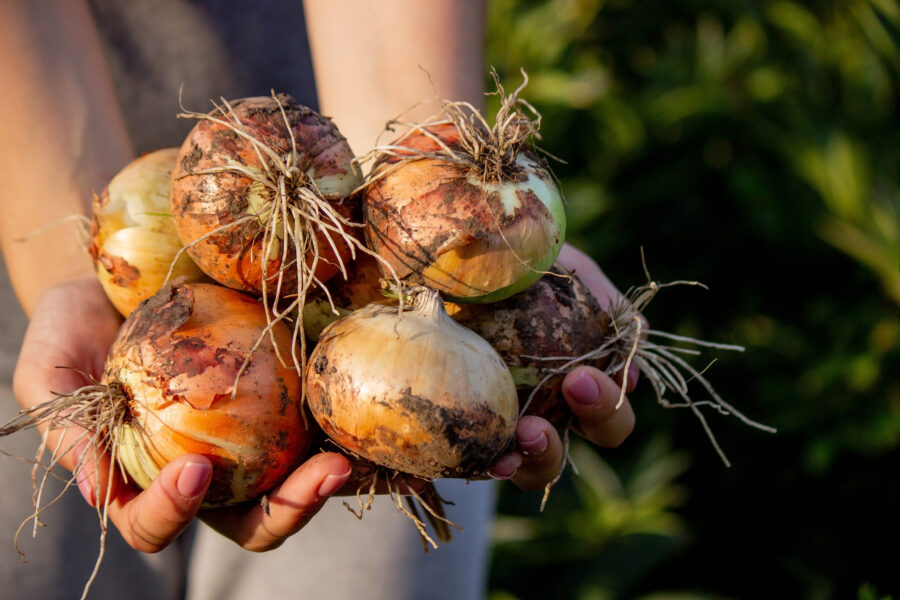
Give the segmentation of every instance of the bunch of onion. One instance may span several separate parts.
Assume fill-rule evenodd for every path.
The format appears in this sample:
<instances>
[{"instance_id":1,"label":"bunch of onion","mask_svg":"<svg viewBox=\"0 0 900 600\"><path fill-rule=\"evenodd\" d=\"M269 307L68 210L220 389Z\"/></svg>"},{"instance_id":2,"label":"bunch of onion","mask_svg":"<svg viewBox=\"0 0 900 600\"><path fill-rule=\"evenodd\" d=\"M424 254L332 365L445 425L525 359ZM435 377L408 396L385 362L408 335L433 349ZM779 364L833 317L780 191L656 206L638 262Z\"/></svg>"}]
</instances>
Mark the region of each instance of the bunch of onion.
<instances>
[{"instance_id":1,"label":"bunch of onion","mask_svg":"<svg viewBox=\"0 0 900 600\"><path fill-rule=\"evenodd\" d=\"M426 288L416 292L413 306L398 314L398 307L370 304L332 323L322 333L308 363L305 381L308 407L321 428L339 447L384 469L422 478L448 477L479 478L513 444L518 411L515 383L504 362L485 340L448 317L439 293ZM420 519L408 512L425 540L429 540ZM423 503L433 517L442 517Z\"/></svg>"},{"instance_id":2,"label":"bunch of onion","mask_svg":"<svg viewBox=\"0 0 900 600\"><path fill-rule=\"evenodd\" d=\"M696 347L743 352L743 347L705 341L647 328L640 314L661 289L676 285L701 285L691 281L677 281L661 284L648 279L648 284L629 290L622 298L603 309L580 279L560 265L555 265L553 272L525 291L504 301L487 305L456 305L452 317L488 340L510 367L515 376L520 396L521 413L542 416L567 432L572 417L561 395L562 380L575 366L586 365L596 367L608 374L626 373L633 364L653 388L659 402L666 407L686 407L697 416L715 449L725 464L730 465L700 409L707 404L722 414L732 414L749 425L770 432L775 430L751 420L722 398L704 376L681 356L700 354ZM695 379L709 395L709 400L694 401L689 394L688 383ZM666 397L672 392L681 400L673 401ZM624 400L624 383L619 403Z\"/></svg>"},{"instance_id":3,"label":"bunch of onion","mask_svg":"<svg viewBox=\"0 0 900 600\"><path fill-rule=\"evenodd\" d=\"M201 281L206 278L189 256L181 252L183 246L175 230L170 213L170 193L171 175L178 151L176 148L165 148L143 155L130 163L114 176L100 195L95 195L92 204L91 239L89 249L98 279L111 302L123 316L128 316L140 302L154 294L169 277L192 281Z\"/></svg>"},{"instance_id":4,"label":"bunch of onion","mask_svg":"<svg viewBox=\"0 0 900 600\"><path fill-rule=\"evenodd\" d=\"M347 142L331 121L284 94L269 97L244 98L230 102L223 99L209 114L185 111L181 116L198 120L182 145L172 177L171 210L176 229L190 256L208 276L228 287L261 295L265 306L270 308L269 321L280 321L297 310L302 311L308 293L339 272L346 274L346 263L358 250L367 251L354 234L354 214L359 209L349 197L362 178ZM295 321L294 337L303 350L294 357L295 366L301 371L306 352L301 319Z\"/></svg>"},{"instance_id":5,"label":"bunch of onion","mask_svg":"<svg viewBox=\"0 0 900 600\"><path fill-rule=\"evenodd\" d=\"M405 124L410 130L390 145L378 146L367 156L375 161L365 183L363 204L368 244L408 286L424 285L440 291L446 298L477 302L497 301L523 290L536 281L554 262L565 239L565 215L561 195L549 167L532 145L540 124L540 115L518 95L527 83L527 76L520 87L507 96L497 80L497 87L502 103L492 127L475 107L463 102L443 102L441 113L421 124Z\"/></svg>"}]
</instances>

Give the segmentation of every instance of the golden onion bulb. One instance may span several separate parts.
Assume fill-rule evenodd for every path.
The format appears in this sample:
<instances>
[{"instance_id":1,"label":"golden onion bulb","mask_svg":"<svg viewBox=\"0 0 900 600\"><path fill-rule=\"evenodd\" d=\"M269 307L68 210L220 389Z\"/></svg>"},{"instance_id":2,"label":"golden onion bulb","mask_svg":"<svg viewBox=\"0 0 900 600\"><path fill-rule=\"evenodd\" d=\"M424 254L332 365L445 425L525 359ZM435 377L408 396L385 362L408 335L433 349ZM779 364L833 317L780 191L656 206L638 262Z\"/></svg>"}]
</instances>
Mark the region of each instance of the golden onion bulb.
<instances>
[{"instance_id":1,"label":"golden onion bulb","mask_svg":"<svg viewBox=\"0 0 900 600\"><path fill-rule=\"evenodd\" d=\"M172 171L178 151L175 147L150 152L131 162L112 178L106 188L93 202L90 252L94 260L95 271L106 294L120 313L127 316L145 299L153 295L163 284L171 268L171 278L182 278L186 281L202 281L205 277L185 251L178 255L183 245L176 232L170 213L169 195Z\"/></svg>"},{"instance_id":2,"label":"golden onion bulb","mask_svg":"<svg viewBox=\"0 0 900 600\"><path fill-rule=\"evenodd\" d=\"M518 413L516 386L504 362L485 340L448 317L438 292L428 290L418 295L414 309L399 315L396 307L371 304L337 321L324 330L306 368L306 388L309 407L320 426L339 446L382 466L422 477L473 477L481 475L512 445Z\"/></svg>"},{"instance_id":3,"label":"golden onion bulb","mask_svg":"<svg viewBox=\"0 0 900 600\"><path fill-rule=\"evenodd\" d=\"M187 453L203 454L213 462L212 480L203 503L210 507L244 502L270 490L295 468L308 449L313 433L301 411L301 378L294 367L283 359L290 356L293 342L290 330L283 322L268 323L263 305L245 294L212 284L168 285L138 307L124 323L111 348L103 381L110 391L104 395L120 403L125 416L111 428L119 461L136 483L145 489L168 462Z\"/></svg>"},{"instance_id":4,"label":"golden onion bulb","mask_svg":"<svg viewBox=\"0 0 900 600\"><path fill-rule=\"evenodd\" d=\"M398 148L410 148L409 154L399 151L381 158L373 167L372 184L366 188L364 203L368 240L373 250L409 285L427 285L458 302L493 302L506 298L527 288L552 266L565 240L566 216L560 192L548 168L532 150L525 149L515 154L510 164L494 179L487 177L480 162L452 160L438 156L445 147L461 155L465 153L460 131L452 125L423 127L394 143Z\"/></svg>"}]
</instances>

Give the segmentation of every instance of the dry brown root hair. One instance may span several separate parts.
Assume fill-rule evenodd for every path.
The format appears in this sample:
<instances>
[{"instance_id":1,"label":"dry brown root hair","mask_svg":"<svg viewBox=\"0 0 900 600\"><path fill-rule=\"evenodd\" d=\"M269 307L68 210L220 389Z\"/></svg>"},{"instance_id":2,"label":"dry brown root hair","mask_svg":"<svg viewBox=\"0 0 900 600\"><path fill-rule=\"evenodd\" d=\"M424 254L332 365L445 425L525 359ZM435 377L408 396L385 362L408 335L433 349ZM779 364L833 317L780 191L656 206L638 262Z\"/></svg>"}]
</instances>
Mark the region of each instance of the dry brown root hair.
<instances>
[{"instance_id":1,"label":"dry brown root hair","mask_svg":"<svg viewBox=\"0 0 900 600\"><path fill-rule=\"evenodd\" d=\"M651 280L645 265L646 284L629 289L624 296L611 303L607 311L611 319L612 334L601 346L579 357L523 357L534 360L562 362L561 366L542 368L545 374L529 395L520 412L523 416L537 392L556 375L566 374L579 365L607 360L604 372L609 375L621 372L626 373L633 363L654 389L659 404L667 408L688 408L697 417L716 452L728 468L731 464L716 438L701 408L710 407L724 415L733 415L749 426L774 434L776 429L752 420L722 398L703 374L708 367L699 371L684 359L682 355L700 355L699 349L675 345L671 342L721 350L744 352L744 347L737 345L715 343L647 328L641 312L663 288L684 285L706 287L699 282L682 280L661 283ZM574 467L568 452L568 436L570 425L566 425L563 430L566 448L565 457L559 473L546 487L541 509L545 506L550 489L559 479L567 463ZM688 385L693 380L698 381L710 398L696 402L689 394ZM625 399L625 386L623 382L616 408L620 408ZM673 401L666 396L673 393L680 399Z\"/></svg>"},{"instance_id":2,"label":"dry brown root hair","mask_svg":"<svg viewBox=\"0 0 900 600\"><path fill-rule=\"evenodd\" d=\"M389 157L397 161L371 174L363 183L360 189L367 187L409 162L426 159L437 159L465 166L480 174L484 182L500 182L513 165L519 152L526 148L534 149L536 154L548 155L533 144L540 139L541 114L519 95L529 82L526 72L522 70L523 82L508 95L499 80L498 74L492 69L491 74L497 87L494 93L500 97L501 103L492 126L476 107L465 101L440 100L441 108L435 115L421 122L410 122L398 117L387 122L385 131L392 132L399 127L407 131L391 144L378 144L359 159L360 164ZM454 150L428 128L452 125L458 130L461 150ZM404 146L402 142L414 135L423 135L439 146L437 151L428 152Z\"/></svg>"},{"instance_id":3,"label":"dry brown root hair","mask_svg":"<svg viewBox=\"0 0 900 600\"><path fill-rule=\"evenodd\" d=\"M406 474L376 465L368 481L363 481L356 491L357 508L343 500L343 506L358 519L362 519L365 511L371 510L379 483L383 483L391 500L399 513L407 517L415 526L422 542L424 552L428 553L430 548L438 549L438 541L444 543L450 542L452 538L451 527L461 531L462 527L447 518L443 509L443 505L452 505L453 503L441 497L430 480L420 493L404 483ZM431 525L438 540L432 538L419 510L419 505L424 511L424 516Z\"/></svg>"},{"instance_id":4,"label":"dry brown root hair","mask_svg":"<svg viewBox=\"0 0 900 600\"><path fill-rule=\"evenodd\" d=\"M33 513L23 520L14 536L15 549L24 563L25 555L18 545L19 536L32 524L32 537L36 536L38 527L44 526L40 519L42 513L55 503L82 477L93 475L87 469L98 464L103 454L109 453L111 467L106 481L95 478L95 498L105 498L96 508L100 527L99 551L94 567L83 589L81 599L85 599L97 575L105 553L109 521L108 511L116 467L125 480L129 479L119 459L117 433L130 417L122 391L117 384L99 385L95 382L67 394L58 394L47 402L20 411L14 419L0 428L0 438L25 429L43 427L42 440L33 460L21 458L32 463ZM72 474L61 475L57 468L61 457L75 450L84 443L87 449L78 456ZM63 489L54 498L44 499L46 486L51 478L63 481ZM48 448L48 433L53 430L62 434L53 448ZM73 439L66 439L66 435L75 426L82 432ZM44 459L48 449L50 453L46 464Z\"/></svg>"},{"instance_id":5,"label":"dry brown root hair","mask_svg":"<svg viewBox=\"0 0 900 600\"><path fill-rule=\"evenodd\" d=\"M332 238L332 234L347 244L353 261L359 251L374 256L399 281L392 267L348 231L365 226L343 217L323 195L307 172L311 162L308 155L300 151L283 104L273 90L270 94L279 107L285 127L291 138L291 151L281 155L246 129L229 101L221 97L209 114L191 111L181 105L182 111L177 117L208 121L223 126L250 143L262 167L258 169L239 164L193 171L182 176L221 173L230 173L246 177L271 193L272 202L257 212L215 228L182 248L173 259L166 282L182 252L208 238L248 222L259 221L260 229L257 235L263 251L259 259L262 276L262 298L268 324L236 375L238 380L248 366L253 353L268 335L283 365L287 363L275 343L273 328L276 322L293 320L291 360L301 377L305 371L307 347L302 318L291 319L292 314L302 315L308 293L316 286L323 291L333 312L339 314L324 282L314 275L322 257L317 232L324 233L341 274L346 280L348 268ZM280 266L274 278L268 276L268 260L278 253L274 246L281 239ZM297 289L285 290L284 280L287 269L295 269ZM307 264L306 256L312 256L311 264Z\"/></svg>"}]
</instances>

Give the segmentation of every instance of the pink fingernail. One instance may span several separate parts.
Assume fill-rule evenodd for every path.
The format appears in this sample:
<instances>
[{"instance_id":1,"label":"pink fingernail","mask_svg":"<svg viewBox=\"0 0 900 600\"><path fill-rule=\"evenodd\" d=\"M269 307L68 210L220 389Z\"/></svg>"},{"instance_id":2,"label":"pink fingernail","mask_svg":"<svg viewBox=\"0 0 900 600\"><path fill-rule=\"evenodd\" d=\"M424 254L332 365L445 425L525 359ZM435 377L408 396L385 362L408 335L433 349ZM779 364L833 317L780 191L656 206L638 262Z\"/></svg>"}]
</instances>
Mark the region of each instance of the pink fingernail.
<instances>
[{"instance_id":1,"label":"pink fingernail","mask_svg":"<svg viewBox=\"0 0 900 600\"><path fill-rule=\"evenodd\" d=\"M536 437L526 440L519 438L518 443L521 450L527 454L532 455L540 454L546 451L549 442L547 437L543 431L539 431Z\"/></svg>"},{"instance_id":2,"label":"pink fingernail","mask_svg":"<svg viewBox=\"0 0 900 600\"><path fill-rule=\"evenodd\" d=\"M599 396L599 387L596 381L585 372L580 370L575 376L573 381L567 383L566 390L571 398L579 404L588 405L596 403Z\"/></svg>"},{"instance_id":3,"label":"pink fingernail","mask_svg":"<svg viewBox=\"0 0 900 600\"><path fill-rule=\"evenodd\" d=\"M186 498L193 498L201 493L205 488L210 477L212 468L209 463L202 463L188 462L182 469L177 479L176 486L179 493Z\"/></svg>"},{"instance_id":4,"label":"pink fingernail","mask_svg":"<svg viewBox=\"0 0 900 600\"><path fill-rule=\"evenodd\" d=\"M488 475L494 479L503 480L509 479L515 475L519 466L521 466L521 457L515 454L511 454L503 457L488 471Z\"/></svg>"},{"instance_id":5,"label":"pink fingernail","mask_svg":"<svg viewBox=\"0 0 900 600\"><path fill-rule=\"evenodd\" d=\"M351 471L349 468L346 473L339 475L328 475L319 486L317 494L322 498L328 498L338 491L346 482L350 475Z\"/></svg>"}]
</instances>

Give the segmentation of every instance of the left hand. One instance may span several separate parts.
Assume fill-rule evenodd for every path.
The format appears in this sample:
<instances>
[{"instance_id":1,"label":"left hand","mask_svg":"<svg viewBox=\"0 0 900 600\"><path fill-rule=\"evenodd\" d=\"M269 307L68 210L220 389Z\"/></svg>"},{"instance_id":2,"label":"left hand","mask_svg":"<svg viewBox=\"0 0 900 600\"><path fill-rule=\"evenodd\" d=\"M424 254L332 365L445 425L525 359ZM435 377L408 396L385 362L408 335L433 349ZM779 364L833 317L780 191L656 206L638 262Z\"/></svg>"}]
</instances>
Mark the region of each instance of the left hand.
<instances>
[{"instance_id":1,"label":"left hand","mask_svg":"<svg viewBox=\"0 0 900 600\"><path fill-rule=\"evenodd\" d=\"M573 430L603 449L618 447L634 429L635 417L627 397L617 409L624 374L620 372L611 377L598 369L582 365L567 375L562 386L563 396L573 416ZM565 457L564 445L557 430L545 419L535 416L525 416L519 420L517 427L517 450L502 457L489 471L493 478L508 479L524 490L541 490L554 481L561 471ZM569 269L577 272L579 277L595 296L603 307L622 296L591 258L566 244L557 260ZM631 392L637 384L638 371L632 366L625 380L625 392Z\"/></svg>"}]
</instances>

